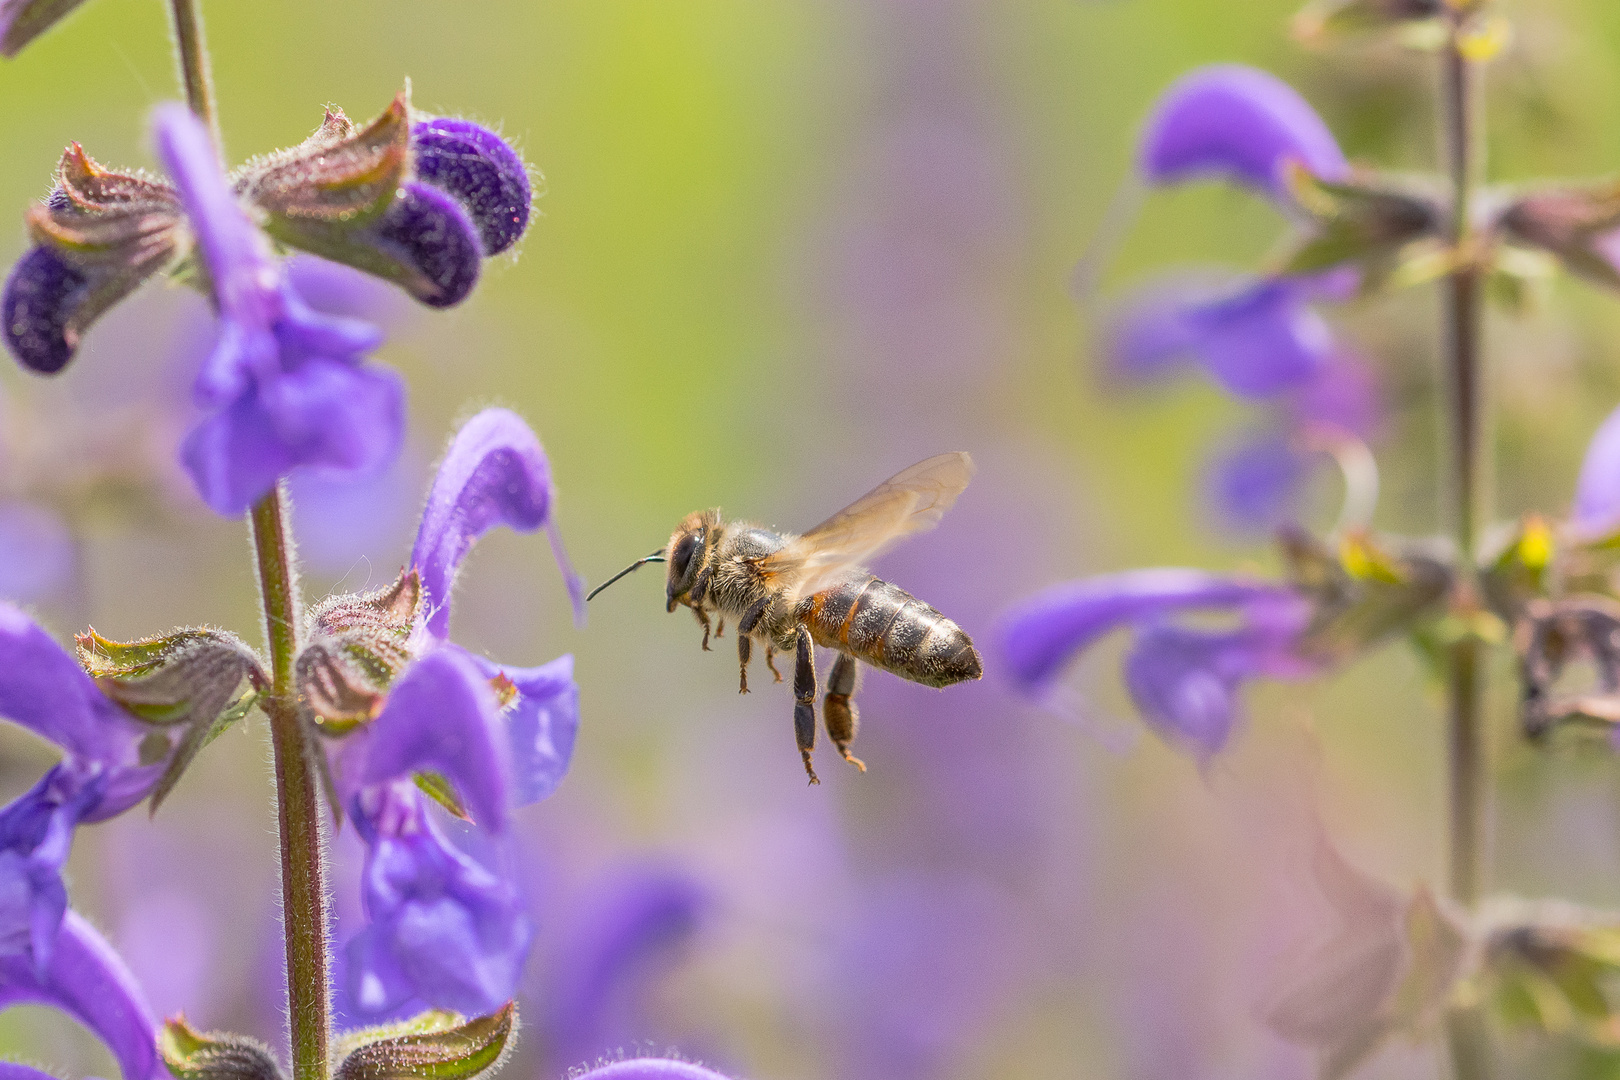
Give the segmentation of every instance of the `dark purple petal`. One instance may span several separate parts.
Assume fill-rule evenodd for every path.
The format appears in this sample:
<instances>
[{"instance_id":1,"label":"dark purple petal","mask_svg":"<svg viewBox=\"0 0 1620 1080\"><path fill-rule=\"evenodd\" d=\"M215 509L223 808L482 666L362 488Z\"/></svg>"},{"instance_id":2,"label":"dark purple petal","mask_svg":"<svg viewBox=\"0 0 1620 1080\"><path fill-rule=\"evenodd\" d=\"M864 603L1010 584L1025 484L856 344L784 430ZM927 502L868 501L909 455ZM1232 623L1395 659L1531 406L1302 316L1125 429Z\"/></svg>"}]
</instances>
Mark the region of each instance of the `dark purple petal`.
<instances>
[{"instance_id":1,"label":"dark purple petal","mask_svg":"<svg viewBox=\"0 0 1620 1080\"><path fill-rule=\"evenodd\" d=\"M0 602L0 714L58 745L77 758L111 767L137 765L138 744L149 729L105 697L75 659L15 606Z\"/></svg>"},{"instance_id":2,"label":"dark purple petal","mask_svg":"<svg viewBox=\"0 0 1620 1080\"><path fill-rule=\"evenodd\" d=\"M574 602L576 621L583 621L583 582L570 568L550 515L555 494L548 463L537 437L523 420L510 410L495 408L479 412L458 431L436 473L413 550L411 564L421 572L427 628L442 639L448 634L450 592L457 569L474 542L486 532L501 524L525 533L547 525L555 557Z\"/></svg>"},{"instance_id":3,"label":"dark purple petal","mask_svg":"<svg viewBox=\"0 0 1620 1080\"><path fill-rule=\"evenodd\" d=\"M1054 586L1013 606L1001 619L999 638L1004 660L1018 682L1031 690L1052 679L1069 659L1115 628L1185 609L1206 608L1227 609L1293 593L1281 587L1188 569L1153 568L1089 578Z\"/></svg>"},{"instance_id":4,"label":"dark purple petal","mask_svg":"<svg viewBox=\"0 0 1620 1080\"><path fill-rule=\"evenodd\" d=\"M420 281L408 287L417 300L434 307L450 307L466 299L478 281L482 254L476 226L456 198L430 185L409 181L401 186L391 206L370 230L376 244L395 255L420 275Z\"/></svg>"},{"instance_id":5,"label":"dark purple petal","mask_svg":"<svg viewBox=\"0 0 1620 1080\"><path fill-rule=\"evenodd\" d=\"M1331 180L1344 179L1349 167L1332 134L1309 104L1291 86L1265 71L1241 65L1217 65L1196 70L1183 77L1161 96L1145 127L1139 150L1139 169L1148 183L1167 184L1202 178L1218 178L1246 186L1281 202L1288 198L1282 167L1289 160L1297 161L1319 177Z\"/></svg>"},{"instance_id":6,"label":"dark purple petal","mask_svg":"<svg viewBox=\"0 0 1620 1080\"><path fill-rule=\"evenodd\" d=\"M628 1023L626 1000L647 983L654 971L691 941L708 913L712 897L689 875L672 869L637 867L594 889L586 917L563 934L562 950L544 995L549 1059L558 1062L589 1061L643 1034Z\"/></svg>"},{"instance_id":7,"label":"dark purple petal","mask_svg":"<svg viewBox=\"0 0 1620 1080\"><path fill-rule=\"evenodd\" d=\"M90 294L89 278L70 265L53 249L41 246L32 249L15 265L7 278L0 306L6 344L23 365L38 373L52 374L61 370L73 356L78 342L69 340L68 325L73 313Z\"/></svg>"},{"instance_id":8,"label":"dark purple petal","mask_svg":"<svg viewBox=\"0 0 1620 1080\"><path fill-rule=\"evenodd\" d=\"M131 974L108 943L76 913L69 911L64 918L48 966L41 972L24 956L0 956L0 1009L25 1002L60 1008L102 1039L119 1065L125 1080L149 1080L161 1074L155 1041L156 1022Z\"/></svg>"},{"instance_id":9,"label":"dark purple petal","mask_svg":"<svg viewBox=\"0 0 1620 1080\"><path fill-rule=\"evenodd\" d=\"M356 824L368 848L362 882L362 897L369 924L348 946L347 967L349 1000L364 1018L388 1015L409 998L472 1015L490 1014L513 998L532 939L532 929L514 885L454 849L436 827L423 797L408 780L363 792L356 805Z\"/></svg>"},{"instance_id":10,"label":"dark purple petal","mask_svg":"<svg viewBox=\"0 0 1620 1080\"><path fill-rule=\"evenodd\" d=\"M415 173L420 179L455 196L467 210L477 228L485 255L494 255L510 247L524 233L529 220L532 196L527 169L515 150L495 132L469 121L451 118L433 118L413 123L412 134Z\"/></svg>"},{"instance_id":11,"label":"dark purple petal","mask_svg":"<svg viewBox=\"0 0 1620 1080\"><path fill-rule=\"evenodd\" d=\"M614 1062L591 1070L578 1076L577 1080L729 1080L725 1076L696 1064L671 1058L640 1058Z\"/></svg>"},{"instance_id":12,"label":"dark purple petal","mask_svg":"<svg viewBox=\"0 0 1620 1080\"><path fill-rule=\"evenodd\" d=\"M1208 469L1205 482L1209 500L1219 520L1226 528L1243 535L1268 534L1281 524L1297 519L1300 498L1309 475L1309 460L1300 451L1287 433L1267 431L1251 437L1217 454Z\"/></svg>"},{"instance_id":13,"label":"dark purple petal","mask_svg":"<svg viewBox=\"0 0 1620 1080\"><path fill-rule=\"evenodd\" d=\"M486 677L504 676L516 687L521 696L504 711L510 754L513 805L524 807L552 795L569 768L579 723L579 690L573 678L573 658L570 654L534 668L518 668L498 664L468 653Z\"/></svg>"},{"instance_id":14,"label":"dark purple petal","mask_svg":"<svg viewBox=\"0 0 1620 1080\"><path fill-rule=\"evenodd\" d=\"M1142 631L1123 665L1126 684L1145 721L1169 741L1189 747L1200 760L1206 760L1224 747L1240 712L1238 692L1247 674L1241 647L1232 645L1229 635L1205 634L1168 625Z\"/></svg>"},{"instance_id":15,"label":"dark purple petal","mask_svg":"<svg viewBox=\"0 0 1620 1080\"><path fill-rule=\"evenodd\" d=\"M337 361L313 358L282 377L245 390L231 405L198 423L182 442L181 459L205 503L221 514L240 514L273 488L279 478L299 467L314 467L364 478L388 467L404 440L404 384L392 371L356 367Z\"/></svg>"},{"instance_id":16,"label":"dark purple petal","mask_svg":"<svg viewBox=\"0 0 1620 1080\"><path fill-rule=\"evenodd\" d=\"M509 792L506 734L497 699L487 677L460 648L439 648L413 663L391 687L384 707L375 719L342 741L337 777L346 803L360 797L364 789L406 778L417 772L436 772L450 780L477 824L490 832L500 832L506 824Z\"/></svg>"},{"instance_id":17,"label":"dark purple petal","mask_svg":"<svg viewBox=\"0 0 1620 1080\"><path fill-rule=\"evenodd\" d=\"M1600 539L1620 530L1620 408L1616 408L1601 424L1590 442L1578 477L1569 526L1583 539Z\"/></svg>"},{"instance_id":18,"label":"dark purple petal","mask_svg":"<svg viewBox=\"0 0 1620 1080\"><path fill-rule=\"evenodd\" d=\"M401 445L403 388L394 376L358 367L363 355L380 344L381 332L367 323L320 314L307 306L293 290L222 173L206 129L186 108L177 105L160 107L153 118L158 152L175 182L211 280L222 321L220 339L199 376L194 392L200 405L215 411L188 436L181 456L206 502L221 514L238 514L264 494L289 470L305 465L365 473L387 464Z\"/></svg>"}]
</instances>

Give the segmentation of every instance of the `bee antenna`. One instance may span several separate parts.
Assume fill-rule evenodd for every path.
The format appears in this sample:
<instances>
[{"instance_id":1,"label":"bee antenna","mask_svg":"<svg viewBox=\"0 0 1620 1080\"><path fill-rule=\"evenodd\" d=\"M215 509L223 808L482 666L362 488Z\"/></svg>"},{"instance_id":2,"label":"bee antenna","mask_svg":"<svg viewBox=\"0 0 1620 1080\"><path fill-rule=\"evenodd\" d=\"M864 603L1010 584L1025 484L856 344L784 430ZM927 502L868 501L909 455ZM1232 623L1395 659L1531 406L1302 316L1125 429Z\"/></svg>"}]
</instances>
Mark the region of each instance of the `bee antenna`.
<instances>
[{"instance_id":1,"label":"bee antenna","mask_svg":"<svg viewBox=\"0 0 1620 1080\"><path fill-rule=\"evenodd\" d=\"M646 556L639 559L589 593L586 598L588 602L603 591L609 586L648 563L662 563L666 561L663 552L663 547Z\"/></svg>"}]
</instances>

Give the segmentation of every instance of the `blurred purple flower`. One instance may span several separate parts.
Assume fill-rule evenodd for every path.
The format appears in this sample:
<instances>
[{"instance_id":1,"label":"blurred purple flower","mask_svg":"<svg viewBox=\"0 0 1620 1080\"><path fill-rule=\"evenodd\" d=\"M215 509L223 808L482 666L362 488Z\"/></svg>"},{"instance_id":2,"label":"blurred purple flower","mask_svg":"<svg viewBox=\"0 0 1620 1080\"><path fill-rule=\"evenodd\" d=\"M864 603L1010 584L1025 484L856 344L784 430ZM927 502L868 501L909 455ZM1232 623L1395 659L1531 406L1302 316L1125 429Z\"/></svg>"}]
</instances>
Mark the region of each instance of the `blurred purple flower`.
<instances>
[{"instance_id":1,"label":"blurred purple flower","mask_svg":"<svg viewBox=\"0 0 1620 1080\"><path fill-rule=\"evenodd\" d=\"M1208 178L1221 179L1252 189L1280 203L1290 200L1283 166L1292 160L1327 181L1344 179L1349 167L1335 139L1316 112L1291 86L1265 71L1239 64L1202 67L1182 77L1160 97L1147 121L1139 145L1139 170L1147 182L1161 185Z\"/></svg>"},{"instance_id":2,"label":"blurred purple flower","mask_svg":"<svg viewBox=\"0 0 1620 1080\"><path fill-rule=\"evenodd\" d=\"M1239 690L1251 678L1301 679L1315 673L1315 666L1296 651L1295 643L1310 621L1310 608L1305 598L1283 586L1183 569L1143 569L1081 580L1054 587L1018 603L1004 615L998 631L1001 652L1018 685L1033 695L1052 685L1065 662L1117 627L1136 630L1136 641L1125 662L1125 683L1145 720L1163 736L1206 760L1224 746L1241 713ZM1235 629L1194 630L1169 621L1170 617L1192 611L1225 611L1237 617Z\"/></svg>"},{"instance_id":3,"label":"blurred purple flower","mask_svg":"<svg viewBox=\"0 0 1620 1080\"><path fill-rule=\"evenodd\" d=\"M71 531L58 514L39 504L18 500L0 502L0 598L22 601L37 601L61 590L73 577L76 561L76 545Z\"/></svg>"},{"instance_id":4,"label":"blurred purple flower","mask_svg":"<svg viewBox=\"0 0 1620 1080\"><path fill-rule=\"evenodd\" d=\"M1593 540L1607 537L1620 529L1620 408L1616 408L1601 424L1589 443L1577 482L1574 502L1569 521L1570 527L1580 537Z\"/></svg>"},{"instance_id":5,"label":"blurred purple flower","mask_svg":"<svg viewBox=\"0 0 1620 1080\"><path fill-rule=\"evenodd\" d=\"M728 1080L723 1075L693 1063L669 1058L639 1058L614 1062L594 1068L578 1075L576 1080Z\"/></svg>"},{"instance_id":6,"label":"blurred purple flower","mask_svg":"<svg viewBox=\"0 0 1620 1080\"><path fill-rule=\"evenodd\" d=\"M111 946L78 914L69 910L64 917L48 964L36 966L24 956L0 953L0 1010L21 1003L43 1004L62 1010L102 1039L120 1066L124 1080L144 1080L167 1075L161 1068L155 1042L156 1023L137 984ZM23 1075L39 1075L28 1069Z\"/></svg>"},{"instance_id":7,"label":"blurred purple flower","mask_svg":"<svg viewBox=\"0 0 1620 1080\"><path fill-rule=\"evenodd\" d=\"M1292 519L1309 475L1310 461L1287 431L1265 429L1250 434L1215 454L1207 466L1205 485L1212 506L1222 523L1245 534L1268 533Z\"/></svg>"},{"instance_id":8,"label":"blurred purple flower","mask_svg":"<svg viewBox=\"0 0 1620 1080\"><path fill-rule=\"evenodd\" d=\"M560 952L546 968L538 995L545 1011L543 1041L550 1064L562 1071L649 1036L635 1012L637 995L666 961L688 944L708 916L712 897L687 873L671 868L639 866L622 870L590 890L584 912L560 934Z\"/></svg>"},{"instance_id":9,"label":"blurred purple flower","mask_svg":"<svg viewBox=\"0 0 1620 1080\"><path fill-rule=\"evenodd\" d=\"M342 739L335 765L337 787L368 847L363 892L370 925L348 945L349 1000L363 1016L388 1015L410 999L467 1012L490 1012L511 998L533 935L513 886L455 851L432 824L426 803L409 778L424 771L448 780L480 829L492 834L504 831L509 805L525 805L550 795L567 770L580 717L570 655L531 669L499 665L447 641L450 587L461 562L477 538L501 523L523 532L546 527L571 591L578 591L554 526L554 493L544 452L529 426L509 410L489 408L459 429L432 485L411 561L423 588L411 645L417 656L394 681L376 718ZM511 695L504 709L496 688Z\"/></svg>"},{"instance_id":10,"label":"blurred purple flower","mask_svg":"<svg viewBox=\"0 0 1620 1080\"><path fill-rule=\"evenodd\" d=\"M380 343L381 333L367 323L318 314L295 291L227 182L205 128L183 105L163 105L154 113L157 153L171 174L196 236L201 260L211 280L222 323L221 339L194 386L197 403L212 413L186 436L181 457L205 502L222 515L242 513L294 468L308 466L363 473L386 467L398 450L403 434L403 387L395 375L362 366L364 355Z\"/></svg>"}]
</instances>

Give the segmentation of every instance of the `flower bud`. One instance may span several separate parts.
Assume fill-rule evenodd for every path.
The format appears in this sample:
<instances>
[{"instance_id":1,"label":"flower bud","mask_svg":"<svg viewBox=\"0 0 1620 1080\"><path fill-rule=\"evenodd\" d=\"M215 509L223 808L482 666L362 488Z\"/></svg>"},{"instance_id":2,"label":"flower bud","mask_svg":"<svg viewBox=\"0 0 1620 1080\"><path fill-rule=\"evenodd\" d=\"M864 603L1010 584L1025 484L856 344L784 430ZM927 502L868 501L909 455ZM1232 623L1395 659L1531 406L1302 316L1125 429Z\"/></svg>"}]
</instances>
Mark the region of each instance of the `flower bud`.
<instances>
[{"instance_id":1,"label":"flower bud","mask_svg":"<svg viewBox=\"0 0 1620 1080\"><path fill-rule=\"evenodd\" d=\"M525 232L530 214L532 194L526 166L513 148L495 132L469 121L452 118L421 119L411 127L415 173L420 179L455 196L467 210L478 230L486 257L508 249Z\"/></svg>"},{"instance_id":2,"label":"flower bud","mask_svg":"<svg viewBox=\"0 0 1620 1080\"><path fill-rule=\"evenodd\" d=\"M223 1033L199 1034L181 1016L168 1021L159 1033L158 1044L165 1064L176 1080L283 1080L282 1070L267 1047L247 1037Z\"/></svg>"},{"instance_id":3,"label":"flower bud","mask_svg":"<svg viewBox=\"0 0 1620 1080\"><path fill-rule=\"evenodd\" d=\"M407 644L422 600L420 574L409 568L390 587L365 594L336 594L325 599L310 610L310 642L299 656L295 667L301 700L328 732L339 735L376 716L383 703L388 686L413 657Z\"/></svg>"},{"instance_id":4,"label":"flower bud","mask_svg":"<svg viewBox=\"0 0 1620 1080\"><path fill-rule=\"evenodd\" d=\"M469 1080L499 1065L517 1024L515 1003L509 1003L495 1013L464 1022L456 1013L432 1011L393 1027L366 1029L348 1034L337 1049L342 1058L335 1080L418 1080L424 1076L439 1080Z\"/></svg>"},{"instance_id":5,"label":"flower bud","mask_svg":"<svg viewBox=\"0 0 1620 1080\"><path fill-rule=\"evenodd\" d=\"M176 195L171 187L139 176L109 172L96 164L77 143L70 145L59 162L56 186L47 202L32 206L25 216L29 231L37 246L12 268L0 305L6 343L25 366L47 375L62 369L72 357L85 331L98 316L172 261L179 250L182 218Z\"/></svg>"},{"instance_id":6,"label":"flower bud","mask_svg":"<svg viewBox=\"0 0 1620 1080\"><path fill-rule=\"evenodd\" d=\"M1495 221L1505 240L1546 251L1558 258L1570 272L1609 288L1620 288L1620 274L1609 239L1620 227L1620 184L1610 183L1594 187L1550 189L1526 194L1508 206Z\"/></svg>"}]
</instances>

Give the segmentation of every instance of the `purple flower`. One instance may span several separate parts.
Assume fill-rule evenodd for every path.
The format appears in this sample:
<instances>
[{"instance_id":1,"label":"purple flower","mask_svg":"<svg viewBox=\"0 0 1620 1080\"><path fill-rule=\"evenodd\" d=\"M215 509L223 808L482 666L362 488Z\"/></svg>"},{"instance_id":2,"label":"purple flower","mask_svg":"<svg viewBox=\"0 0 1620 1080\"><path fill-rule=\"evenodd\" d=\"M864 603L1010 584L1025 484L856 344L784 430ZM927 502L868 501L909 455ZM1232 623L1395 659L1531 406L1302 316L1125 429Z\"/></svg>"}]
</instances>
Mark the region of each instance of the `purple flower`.
<instances>
[{"instance_id":1,"label":"purple flower","mask_svg":"<svg viewBox=\"0 0 1620 1080\"><path fill-rule=\"evenodd\" d=\"M414 172L423 181L450 193L459 201L476 226L485 256L492 256L508 249L525 232L530 215L532 195L527 169L515 150L495 132L469 121L453 118L416 119L411 128Z\"/></svg>"},{"instance_id":2,"label":"purple flower","mask_svg":"<svg viewBox=\"0 0 1620 1080\"><path fill-rule=\"evenodd\" d=\"M1302 678L1314 673L1314 665L1296 652L1295 643L1310 621L1310 609L1304 598L1287 587L1183 569L1144 569L1080 580L1048 589L1014 606L1003 618L998 635L1003 655L1019 686L1035 694L1049 686L1069 659L1118 627L1136 630L1136 641L1125 662L1125 683L1145 720L1167 739L1183 744L1204 760L1224 746L1241 713L1239 691L1251 677ZM1193 629L1175 624L1170 617L1189 611L1232 612L1237 626L1218 630Z\"/></svg>"},{"instance_id":3,"label":"purple flower","mask_svg":"<svg viewBox=\"0 0 1620 1080\"><path fill-rule=\"evenodd\" d=\"M1311 383L1335 352L1335 342L1327 323L1309 306L1312 301L1338 295L1341 274L1326 277L1222 281L1185 277L1169 279L1143 290L1125 304L1108 327L1105 352L1112 370L1125 380L1139 382L1164 378L1188 361L1201 367L1228 392L1246 399L1264 398Z\"/></svg>"},{"instance_id":4,"label":"purple flower","mask_svg":"<svg viewBox=\"0 0 1620 1080\"><path fill-rule=\"evenodd\" d=\"M107 698L76 661L17 608L0 602L0 714L59 745L66 754L30 791L0 810L0 956L30 956L36 965L48 964L66 906L66 896L60 875L77 825L102 820L123 812L143 799L158 782L172 748L167 737L146 726Z\"/></svg>"},{"instance_id":5,"label":"purple flower","mask_svg":"<svg viewBox=\"0 0 1620 1080\"><path fill-rule=\"evenodd\" d=\"M403 428L403 387L395 375L362 366L363 355L380 344L380 333L368 323L317 314L297 295L227 182L204 126L183 106L165 105L156 110L154 124L158 155L170 173L190 221L202 263L209 276L222 322L221 339L196 380L195 400L211 413L186 437L181 457L204 501L221 514L242 513L293 469L304 465L364 474L385 467L399 450Z\"/></svg>"},{"instance_id":6,"label":"purple flower","mask_svg":"<svg viewBox=\"0 0 1620 1080\"><path fill-rule=\"evenodd\" d=\"M614 1062L590 1070L578 1076L577 1080L727 1080L725 1076L693 1063L669 1058L640 1058Z\"/></svg>"},{"instance_id":7,"label":"purple flower","mask_svg":"<svg viewBox=\"0 0 1620 1080\"><path fill-rule=\"evenodd\" d=\"M1595 540L1607 537L1620 529L1620 408L1616 408L1599 427L1589 444L1578 479L1569 524L1578 537Z\"/></svg>"},{"instance_id":8,"label":"purple flower","mask_svg":"<svg viewBox=\"0 0 1620 1080\"><path fill-rule=\"evenodd\" d=\"M1336 141L1319 116L1291 86L1265 71L1241 65L1218 65L1198 69L1184 76L1161 96L1146 124L1139 147L1139 169L1147 182L1160 185L1213 177L1248 187L1281 203L1289 199L1284 165L1295 161L1320 178L1339 181L1348 174L1348 165Z\"/></svg>"},{"instance_id":9,"label":"purple flower","mask_svg":"<svg viewBox=\"0 0 1620 1080\"><path fill-rule=\"evenodd\" d=\"M76 913L69 911L64 917L48 964L38 967L23 956L0 953L0 1010L21 1003L48 1005L64 1011L102 1039L118 1063L125 1080L145 1080L166 1075L161 1068L155 1042L156 1022L131 974L108 943ZM18 1079L41 1075L29 1070L10 1074Z\"/></svg>"},{"instance_id":10,"label":"purple flower","mask_svg":"<svg viewBox=\"0 0 1620 1080\"><path fill-rule=\"evenodd\" d=\"M59 591L73 578L77 558L74 537L63 519L50 509L33 503L17 500L0 502L0 598L24 601L36 601Z\"/></svg>"},{"instance_id":11,"label":"purple flower","mask_svg":"<svg viewBox=\"0 0 1620 1080\"><path fill-rule=\"evenodd\" d=\"M409 635L414 657L393 681L375 718L341 739L336 762L336 785L368 848L362 889L370 925L348 945L348 994L358 1012L371 1017L391 1014L409 999L470 1013L491 1012L512 997L533 933L512 884L456 851L433 825L426 801L410 778L424 774L445 780L476 825L491 836L505 831L509 808L549 796L567 770L578 725L578 696L569 655L534 668L508 667L479 657L447 640L450 586L463 558L480 535L502 523L524 532L547 527L564 576L573 578L554 527L552 483L545 455L531 429L507 409L487 409L457 432L432 486L411 562L422 588Z\"/></svg>"}]
</instances>

